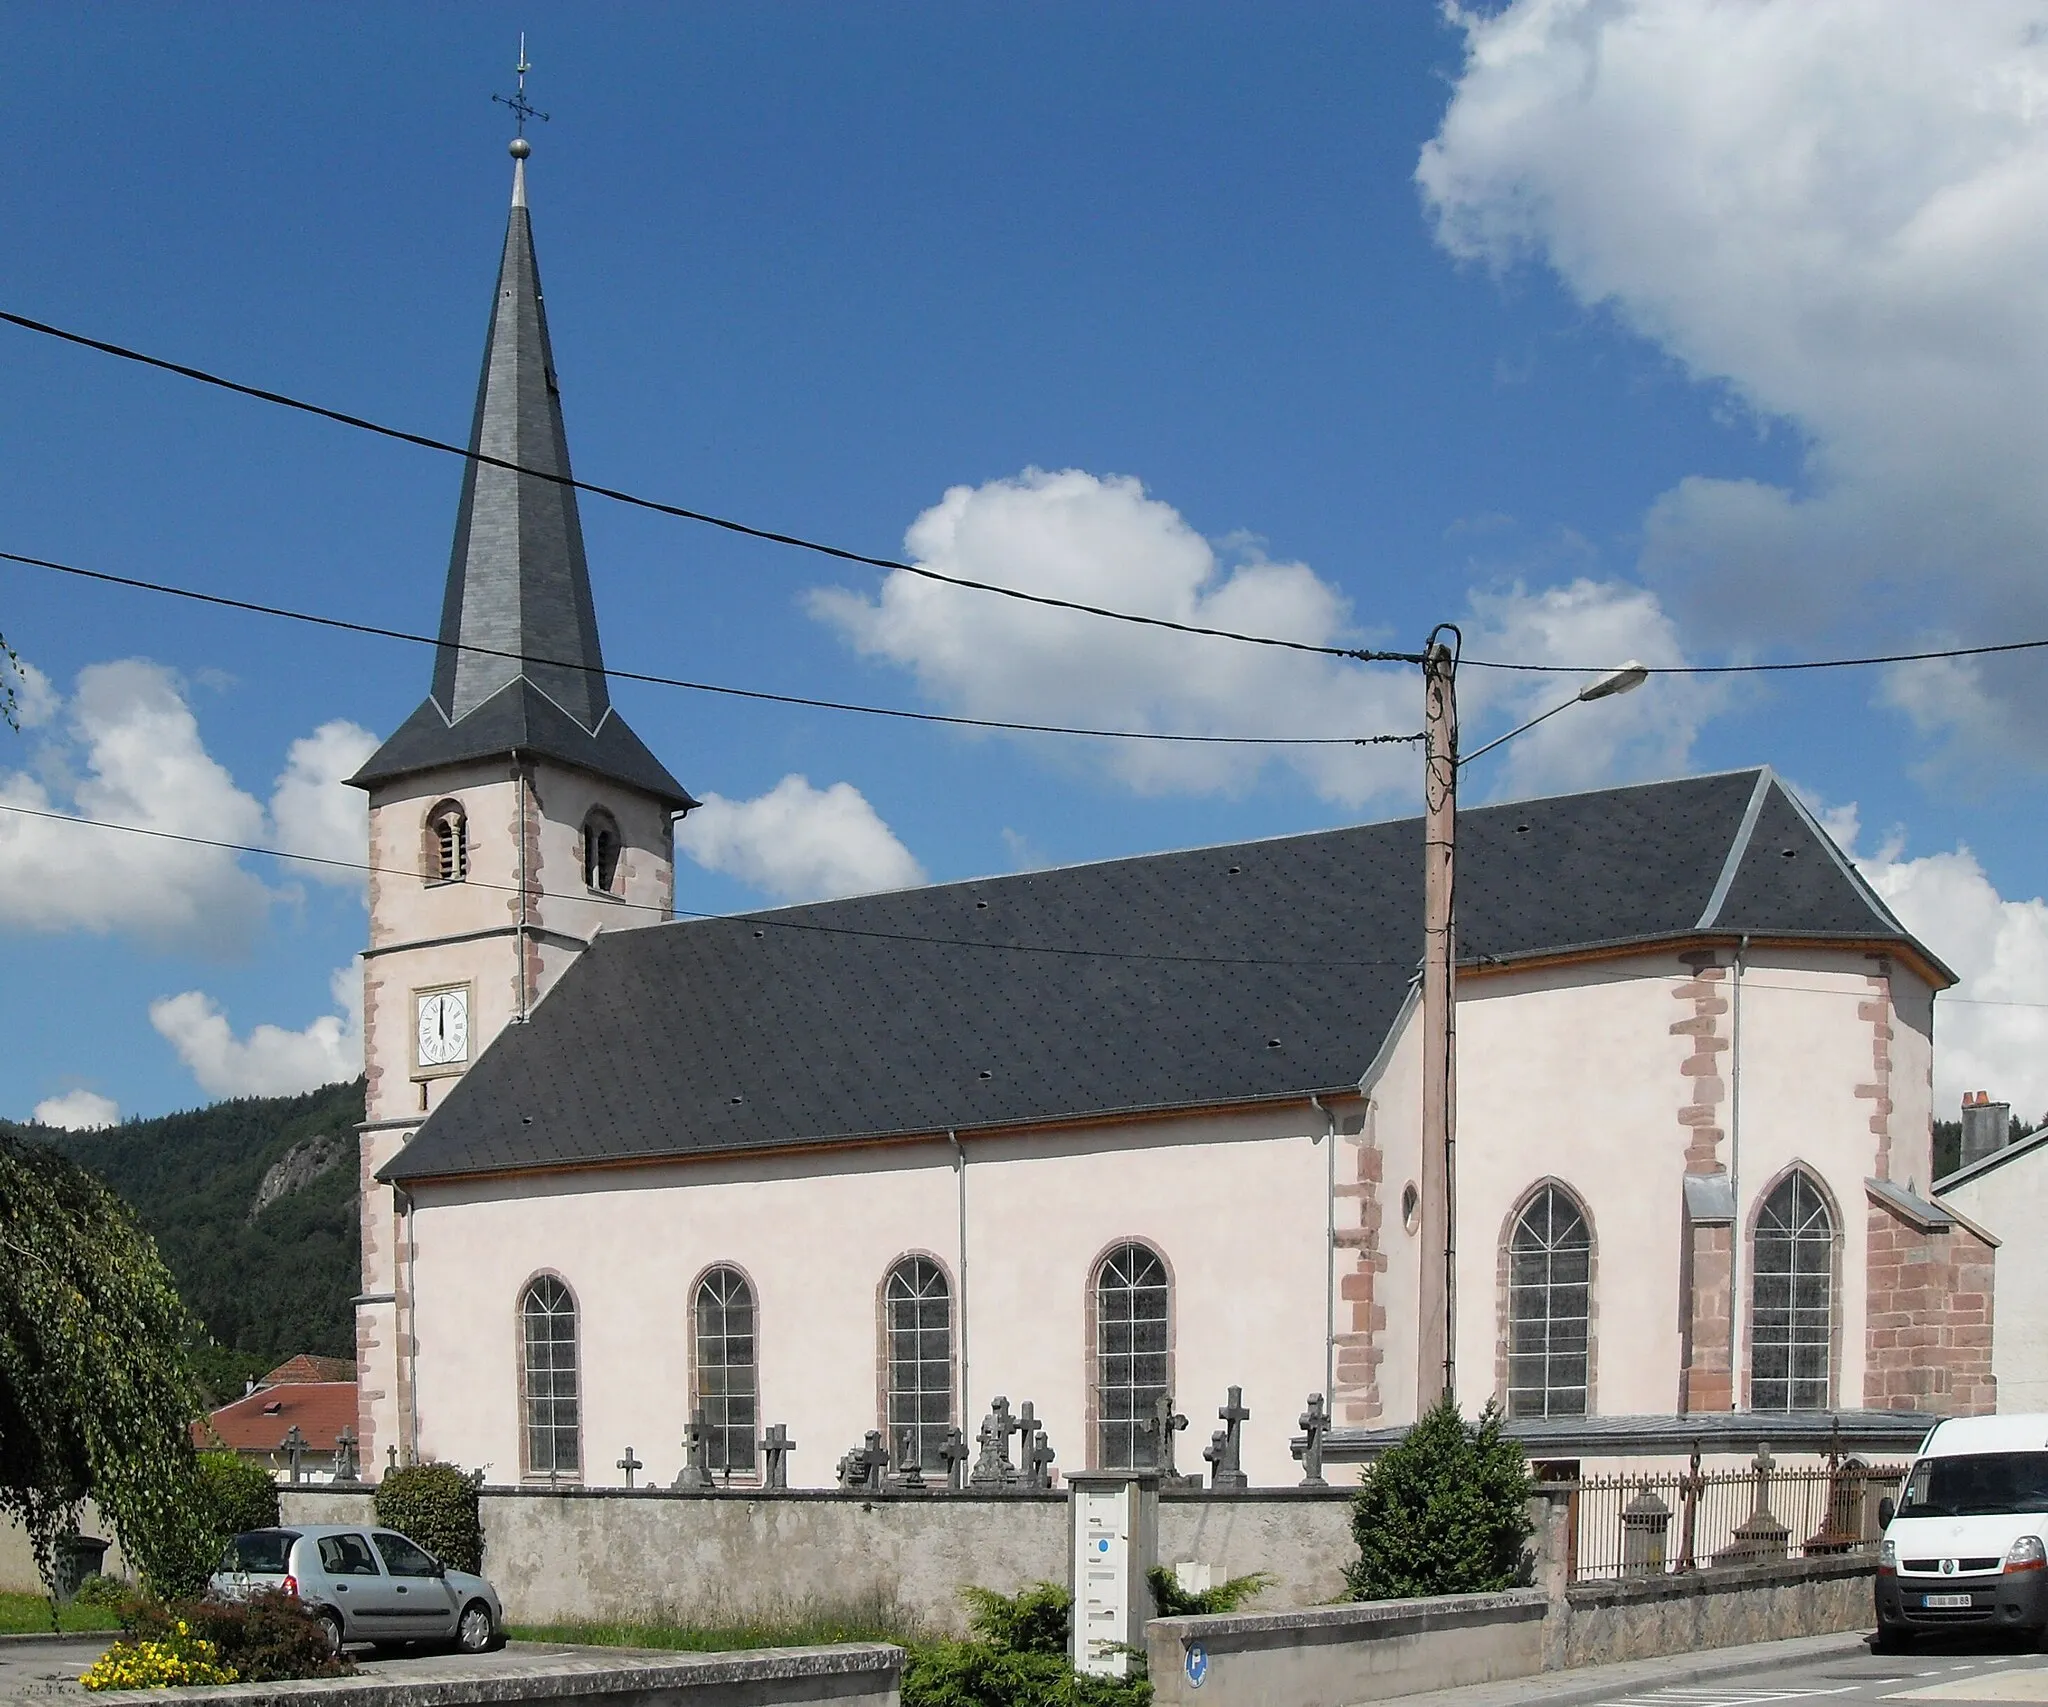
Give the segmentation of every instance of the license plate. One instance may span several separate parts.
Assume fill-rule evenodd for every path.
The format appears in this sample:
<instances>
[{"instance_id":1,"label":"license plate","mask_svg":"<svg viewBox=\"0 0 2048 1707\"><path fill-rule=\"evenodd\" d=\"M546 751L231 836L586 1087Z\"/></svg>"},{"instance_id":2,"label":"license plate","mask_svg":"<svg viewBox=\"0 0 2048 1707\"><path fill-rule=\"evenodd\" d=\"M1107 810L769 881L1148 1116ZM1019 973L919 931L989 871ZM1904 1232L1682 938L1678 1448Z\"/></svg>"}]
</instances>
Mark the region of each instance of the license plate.
<instances>
[{"instance_id":1,"label":"license plate","mask_svg":"<svg viewBox=\"0 0 2048 1707\"><path fill-rule=\"evenodd\" d=\"M1923 1597L1922 1606L1927 1609L1969 1609L1972 1605L1972 1596L1966 1593L1954 1594L1928 1594Z\"/></svg>"}]
</instances>

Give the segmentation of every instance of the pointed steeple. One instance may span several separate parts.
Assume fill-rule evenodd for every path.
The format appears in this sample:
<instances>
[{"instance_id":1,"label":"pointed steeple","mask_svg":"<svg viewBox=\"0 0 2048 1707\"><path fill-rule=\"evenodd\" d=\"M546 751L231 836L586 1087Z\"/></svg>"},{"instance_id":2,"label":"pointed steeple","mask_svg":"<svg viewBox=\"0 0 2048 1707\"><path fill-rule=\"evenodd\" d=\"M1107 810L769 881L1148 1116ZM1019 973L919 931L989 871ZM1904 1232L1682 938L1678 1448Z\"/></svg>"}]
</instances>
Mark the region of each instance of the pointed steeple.
<instances>
[{"instance_id":1,"label":"pointed steeple","mask_svg":"<svg viewBox=\"0 0 2048 1707\"><path fill-rule=\"evenodd\" d=\"M353 779L359 786L453 761L520 749L549 756L628 782L682 807L695 804L610 707L575 488L565 485L570 463L526 199L525 165L531 145L516 139L513 193L470 438L471 451L532 473L471 461L466 466L446 587L431 696Z\"/></svg>"}]
</instances>

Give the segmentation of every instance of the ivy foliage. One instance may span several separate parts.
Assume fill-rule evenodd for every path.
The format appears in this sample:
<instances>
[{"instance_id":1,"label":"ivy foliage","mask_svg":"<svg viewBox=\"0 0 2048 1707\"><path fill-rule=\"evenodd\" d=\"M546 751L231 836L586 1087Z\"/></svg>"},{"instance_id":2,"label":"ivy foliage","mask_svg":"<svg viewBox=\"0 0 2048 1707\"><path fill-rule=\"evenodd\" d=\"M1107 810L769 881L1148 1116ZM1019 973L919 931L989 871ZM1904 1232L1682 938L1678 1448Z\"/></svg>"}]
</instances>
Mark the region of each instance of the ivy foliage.
<instances>
[{"instance_id":1,"label":"ivy foliage","mask_svg":"<svg viewBox=\"0 0 2048 1707\"><path fill-rule=\"evenodd\" d=\"M475 1574L482 1570L482 1547L478 1480L453 1466L440 1463L423 1463L388 1471L376 1486L374 1501L378 1522L412 1539L449 1568Z\"/></svg>"},{"instance_id":2,"label":"ivy foliage","mask_svg":"<svg viewBox=\"0 0 2048 1707\"><path fill-rule=\"evenodd\" d=\"M979 1587L964 1590L973 1637L967 1641L910 1642L901 1684L902 1707L1146 1707L1153 1695L1143 1675L1122 1678L1081 1675L1072 1670L1068 1656L1072 1600L1067 1588L1045 1581L1009 1597Z\"/></svg>"},{"instance_id":3,"label":"ivy foliage","mask_svg":"<svg viewBox=\"0 0 2048 1707\"><path fill-rule=\"evenodd\" d=\"M1353 1503L1353 1531L1361 1556L1345 1572L1352 1599L1377 1600L1506 1589L1529 1580L1523 1547L1533 1529L1526 1506L1533 1490L1521 1446L1505 1435L1500 1408L1490 1401L1475 1424L1466 1424L1453 1397L1447 1395L1366 1473Z\"/></svg>"},{"instance_id":4,"label":"ivy foliage","mask_svg":"<svg viewBox=\"0 0 2048 1707\"><path fill-rule=\"evenodd\" d=\"M53 1585L60 1544L76 1534L80 1502L92 1497L151 1586L164 1595L197 1591L216 1558L188 1432L198 1401L182 1348L194 1328L154 1247L127 1208L93 1176L56 1153L0 1134L0 1510L21 1520L46 1587Z\"/></svg>"}]
</instances>

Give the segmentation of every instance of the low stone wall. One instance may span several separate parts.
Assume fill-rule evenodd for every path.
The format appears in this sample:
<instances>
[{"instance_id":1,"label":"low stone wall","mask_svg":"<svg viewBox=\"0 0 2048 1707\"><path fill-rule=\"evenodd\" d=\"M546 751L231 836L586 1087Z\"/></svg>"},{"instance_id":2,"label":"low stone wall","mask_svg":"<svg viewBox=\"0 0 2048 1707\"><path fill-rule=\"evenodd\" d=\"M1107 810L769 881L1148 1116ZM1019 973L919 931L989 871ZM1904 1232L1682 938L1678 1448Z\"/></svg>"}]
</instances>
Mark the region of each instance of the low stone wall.
<instances>
[{"instance_id":1,"label":"low stone wall","mask_svg":"<svg viewBox=\"0 0 2048 1707\"><path fill-rule=\"evenodd\" d=\"M1146 1626L1146 1647L1156 1707L1350 1707L1351 1703L1531 1676L1544 1669L1544 1625L1552 1605L1544 1591L1532 1589L1502 1593L1354 1604L1299 1612L1157 1619Z\"/></svg>"},{"instance_id":2,"label":"low stone wall","mask_svg":"<svg viewBox=\"0 0 2048 1707\"><path fill-rule=\"evenodd\" d=\"M898 1707L902 1650L879 1643L717 1655L681 1655L631 1660L616 1656L496 1667L486 1675L424 1677L410 1683L399 1673L280 1684L250 1684L176 1691L180 1707L466 1707L483 1703L544 1702L553 1707L887 1707Z\"/></svg>"},{"instance_id":3,"label":"low stone wall","mask_svg":"<svg viewBox=\"0 0 2048 1707\"><path fill-rule=\"evenodd\" d=\"M1785 1561L1769 1565L1573 1585L1567 1592L1560 1664L1569 1667L1603 1664L1870 1627L1874 1621L1873 1594L1874 1558L1867 1556Z\"/></svg>"},{"instance_id":4,"label":"low stone wall","mask_svg":"<svg viewBox=\"0 0 2048 1707\"><path fill-rule=\"evenodd\" d=\"M1067 1580L1068 1497L1065 1493L866 1497L829 1491L734 1491L691 1496L663 1490L484 1489L480 1501L487 1573L514 1623L537 1624L679 1612L696 1619L772 1616L810 1606L885 1603L935 1632L965 1629L959 1591L970 1584L1010 1594L1036 1580ZM1351 1554L1349 1497L1341 1490L1257 1490L1238 1495L1168 1494L1159 1501L1159 1558L1207 1564L1216 1580L1263 1570L1277 1580L1254 1606L1280 1608L1319 1605L1343 1594L1343 1568ZM285 1518L302 1522L372 1522L370 1495L320 1487L282 1490Z\"/></svg>"}]
</instances>

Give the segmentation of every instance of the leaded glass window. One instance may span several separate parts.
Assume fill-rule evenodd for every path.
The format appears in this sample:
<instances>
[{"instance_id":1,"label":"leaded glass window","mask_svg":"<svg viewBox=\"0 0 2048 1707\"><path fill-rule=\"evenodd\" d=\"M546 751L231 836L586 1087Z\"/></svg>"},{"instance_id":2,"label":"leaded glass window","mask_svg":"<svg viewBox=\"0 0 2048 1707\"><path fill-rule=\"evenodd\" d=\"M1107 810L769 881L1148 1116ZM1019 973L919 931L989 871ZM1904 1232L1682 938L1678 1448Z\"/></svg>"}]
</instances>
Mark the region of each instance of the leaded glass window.
<instances>
[{"instance_id":1,"label":"leaded glass window","mask_svg":"<svg viewBox=\"0 0 2048 1707\"><path fill-rule=\"evenodd\" d=\"M888 1444L892 1454L900 1453L903 1431L910 1430L916 1462L925 1470L944 1472L948 1465L940 1454L952 1416L952 1332L950 1288L944 1271L928 1257L910 1257L891 1270L885 1284Z\"/></svg>"},{"instance_id":2,"label":"leaded glass window","mask_svg":"<svg viewBox=\"0 0 2048 1707\"><path fill-rule=\"evenodd\" d=\"M1096 1281L1098 1463L1103 1467L1142 1467L1157 1464L1157 1447L1153 1427L1156 1403L1168 1393L1169 1321L1169 1283L1163 1259L1148 1247L1133 1243L1116 1248L1103 1262Z\"/></svg>"},{"instance_id":3,"label":"leaded glass window","mask_svg":"<svg viewBox=\"0 0 2048 1707\"><path fill-rule=\"evenodd\" d=\"M1566 1191L1547 1184L1534 1195L1513 1225L1509 1245L1507 1413L1511 1417L1584 1416L1588 1409L1591 1236L1582 1211Z\"/></svg>"},{"instance_id":4,"label":"leaded glass window","mask_svg":"<svg viewBox=\"0 0 2048 1707\"><path fill-rule=\"evenodd\" d=\"M524 1406L528 1474L544 1476L580 1475L580 1424L576 1306L567 1286L555 1276L543 1275L529 1284L522 1302Z\"/></svg>"},{"instance_id":5,"label":"leaded glass window","mask_svg":"<svg viewBox=\"0 0 2048 1707\"><path fill-rule=\"evenodd\" d=\"M698 1286L695 1302L696 1404L704 1411L708 1430L709 1466L715 1473L750 1473L756 1468L757 1378L754 1299L749 1284L735 1269L721 1266L708 1271Z\"/></svg>"},{"instance_id":6,"label":"leaded glass window","mask_svg":"<svg viewBox=\"0 0 2048 1707\"><path fill-rule=\"evenodd\" d=\"M1753 1241L1750 1405L1758 1411L1826 1410L1830 1401L1834 1227L1830 1211L1816 1183L1802 1171L1792 1172L1768 1195L1759 1213Z\"/></svg>"}]
</instances>

